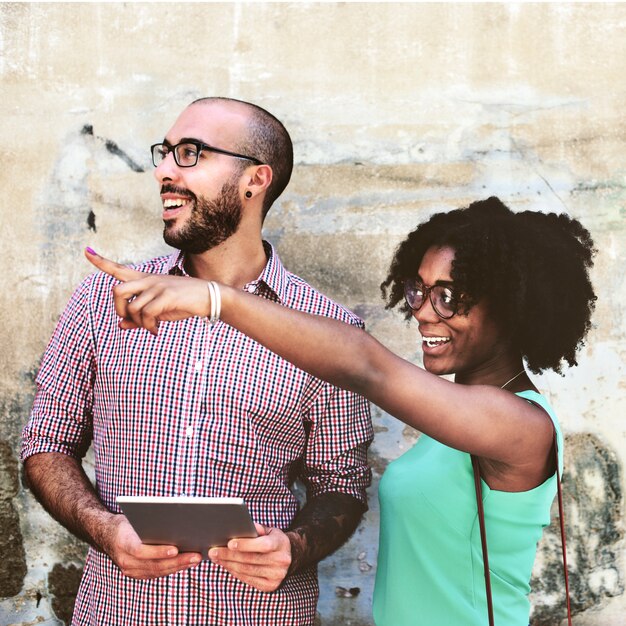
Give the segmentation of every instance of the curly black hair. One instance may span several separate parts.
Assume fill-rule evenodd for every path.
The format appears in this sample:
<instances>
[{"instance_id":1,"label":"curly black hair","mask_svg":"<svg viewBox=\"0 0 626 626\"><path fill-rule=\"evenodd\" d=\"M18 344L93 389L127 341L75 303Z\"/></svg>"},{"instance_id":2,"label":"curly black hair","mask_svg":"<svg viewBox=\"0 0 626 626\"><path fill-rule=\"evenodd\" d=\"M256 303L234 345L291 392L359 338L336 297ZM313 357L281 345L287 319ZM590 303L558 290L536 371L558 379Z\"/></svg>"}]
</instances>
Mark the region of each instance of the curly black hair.
<instances>
[{"instance_id":1,"label":"curly black hair","mask_svg":"<svg viewBox=\"0 0 626 626\"><path fill-rule=\"evenodd\" d=\"M577 365L576 354L590 328L596 298L589 276L596 250L591 235L579 221L566 215L533 211L513 212L495 197L472 203L466 208L436 214L413 230L397 248L386 279L380 286L388 310L401 303L400 309L409 320L412 312L404 300L404 280L415 278L424 255L430 247L450 246L456 252L451 271L455 292L464 294L462 314L466 313L477 301L484 299L490 304L490 310L510 335L515 346L534 374L550 368L560 374L564 360L570 366Z\"/></svg>"}]
</instances>

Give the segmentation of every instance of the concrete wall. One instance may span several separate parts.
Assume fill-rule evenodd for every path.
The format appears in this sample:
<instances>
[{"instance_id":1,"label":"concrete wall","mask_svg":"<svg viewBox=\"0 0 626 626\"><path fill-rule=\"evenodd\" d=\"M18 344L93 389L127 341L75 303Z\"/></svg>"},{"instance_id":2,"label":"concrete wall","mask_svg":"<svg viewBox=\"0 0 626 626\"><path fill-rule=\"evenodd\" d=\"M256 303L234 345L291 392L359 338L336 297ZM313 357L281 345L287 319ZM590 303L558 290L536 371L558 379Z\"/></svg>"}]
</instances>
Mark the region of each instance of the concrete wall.
<instances>
[{"instance_id":1,"label":"concrete wall","mask_svg":"<svg viewBox=\"0 0 626 626\"><path fill-rule=\"evenodd\" d=\"M622 4L185 4L45 4L0 4L1 145L3 203L0 224L2 255L0 323L0 624L59 624L69 616L85 549L47 516L24 486L17 461L20 431L29 413L39 359L66 300L77 282L90 271L80 252L86 244L120 261L139 260L167 250L161 239L160 207L146 147L163 136L183 106L199 95L223 95L252 100L274 112L291 129L298 161L291 186L268 217L266 231L289 267L364 317L371 332L405 357L418 360L417 331L383 309L377 290L398 239L429 213L495 194L514 207L566 211L581 219L594 234L599 251L594 277L599 297L594 329L577 368L564 376L544 375L536 380L558 409L567 438L565 487L575 625L625 625L624 566L625 353L626 349L624 258L625 213L626 5ZM366 519L347 547L321 564L320 620L323 625L372 624L370 608L377 553L377 483L384 466L414 442L415 434L375 408L376 439L371 456L376 478ZM556 535L551 528L541 543L534 579L534 625L559 624L563 613Z\"/></svg>"}]
</instances>

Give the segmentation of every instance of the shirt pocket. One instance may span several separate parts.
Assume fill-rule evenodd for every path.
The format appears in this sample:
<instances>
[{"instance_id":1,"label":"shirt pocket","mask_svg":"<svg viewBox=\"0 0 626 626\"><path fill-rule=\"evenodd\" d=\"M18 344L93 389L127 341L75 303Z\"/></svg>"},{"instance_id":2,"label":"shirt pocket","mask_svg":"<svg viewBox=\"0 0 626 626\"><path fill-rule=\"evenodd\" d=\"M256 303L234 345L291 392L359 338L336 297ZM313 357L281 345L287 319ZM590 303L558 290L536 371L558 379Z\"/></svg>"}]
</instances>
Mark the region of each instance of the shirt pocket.
<instances>
[{"instance_id":1,"label":"shirt pocket","mask_svg":"<svg viewBox=\"0 0 626 626\"><path fill-rule=\"evenodd\" d=\"M209 366L206 395L205 399L209 455L226 463L241 459L257 464L257 471L263 471L264 465L270 465L273 469L281 471L302 456L305 444L304 418L302 408L302 394L308 376L302 371L248 338L244 338L240 344L236 342L236 349L221 352L219 362Z\"/></svg>"},{"instance_id":2,"label":"shirt pocket","mask_svg":"<svg viewBox=\"0 0 626 626\"><path fill-rule=\"evenodd\" d=\"M237 414L228 415L219 414L207 416L200 428L200 449L204 461L202 471L205 475L205 483L210 486L210 497L246 497L250 492L254 491L259 479L257 470L258 462L257 442L247 419Z\"/></svg>"}]
</instances>

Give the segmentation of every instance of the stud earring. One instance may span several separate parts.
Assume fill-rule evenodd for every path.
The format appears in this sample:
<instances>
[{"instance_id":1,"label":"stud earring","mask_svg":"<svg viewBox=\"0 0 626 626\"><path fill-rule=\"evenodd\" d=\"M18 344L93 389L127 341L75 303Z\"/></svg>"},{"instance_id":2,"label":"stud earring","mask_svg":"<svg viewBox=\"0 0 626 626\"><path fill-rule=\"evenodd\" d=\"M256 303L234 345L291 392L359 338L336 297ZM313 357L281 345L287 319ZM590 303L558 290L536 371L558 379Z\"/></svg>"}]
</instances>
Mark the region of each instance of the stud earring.
<instances>
[{"instance_id":1,"label":"stud earring","mask_svg":"<svg viewBox=\"0 0 626 626\"><path fill-rule=\"evenodd\" d=\"M252 192L248 190L245 194L246 198L248 198L248 199L252 197Z\"/></svg>"}]
</instances>

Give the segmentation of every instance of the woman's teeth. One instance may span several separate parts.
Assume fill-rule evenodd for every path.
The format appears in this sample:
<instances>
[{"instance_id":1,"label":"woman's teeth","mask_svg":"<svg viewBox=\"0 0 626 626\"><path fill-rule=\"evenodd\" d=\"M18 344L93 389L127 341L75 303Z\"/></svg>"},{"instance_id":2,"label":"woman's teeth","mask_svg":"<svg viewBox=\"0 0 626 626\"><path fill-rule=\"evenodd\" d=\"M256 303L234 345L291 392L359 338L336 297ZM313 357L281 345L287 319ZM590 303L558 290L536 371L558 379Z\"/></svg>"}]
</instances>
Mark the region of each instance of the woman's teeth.
<instances>
[{"instance_id":1,"label":"woman's teeth","mask_svg":"<svg viewBox=\"0 0 626 626\"><path fill-rule=\"evenodd\" d=\"M423 337L423 341L427 347L432 348L441 345L450 341L450 337Z\"/></svg>"}]
</instances>

